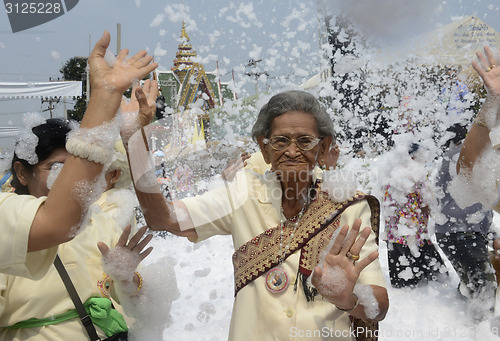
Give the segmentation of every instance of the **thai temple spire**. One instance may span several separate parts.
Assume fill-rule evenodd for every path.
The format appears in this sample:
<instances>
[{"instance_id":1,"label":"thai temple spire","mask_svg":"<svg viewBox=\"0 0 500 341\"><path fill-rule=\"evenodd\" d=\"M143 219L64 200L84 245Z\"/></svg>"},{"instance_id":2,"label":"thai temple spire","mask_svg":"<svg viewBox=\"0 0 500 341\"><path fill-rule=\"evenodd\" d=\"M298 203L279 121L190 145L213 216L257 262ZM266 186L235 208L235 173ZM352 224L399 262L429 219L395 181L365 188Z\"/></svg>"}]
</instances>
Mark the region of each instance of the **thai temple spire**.
<instances>
[{"instance_id":1,"label":"thai temple spire","mask_svg":"<svg viewBox=\"0 0 500 341\"><path fill-rule=\"evenodd\" d=\"M182 40L178 47L178 50L176 54L176 58L174 60L174 65L171 70L178 76L181 83L181 85L187 72L193 65L194 63L191 59L191 57L195 57L197 55L195 50L193 50L190 40L189 36L186 31L185 26L185 22L183 22L180 39Z\"/></svg>"}]
</instances>

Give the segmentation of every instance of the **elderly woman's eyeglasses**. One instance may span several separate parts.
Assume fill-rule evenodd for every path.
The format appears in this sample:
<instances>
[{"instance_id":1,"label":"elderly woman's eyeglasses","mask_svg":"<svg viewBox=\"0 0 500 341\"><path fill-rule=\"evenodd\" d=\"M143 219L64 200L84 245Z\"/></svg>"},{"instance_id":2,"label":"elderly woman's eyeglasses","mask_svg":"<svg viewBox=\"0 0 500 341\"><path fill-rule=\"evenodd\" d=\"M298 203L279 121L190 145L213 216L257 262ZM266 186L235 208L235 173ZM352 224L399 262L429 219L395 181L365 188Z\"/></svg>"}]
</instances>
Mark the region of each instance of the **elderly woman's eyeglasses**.
<instances>
[{"instance_id":1,"label":"elderly woman's eyeglasses","mask_svg":"<svg viewBox=\"0 0 500 341\"><path fill-rule=\"evenodd\" d=\"M311 136L302 136L296 139L290 139L284 136L274 136L269 139L266 138L262 139L264 144L268 144L274 149L278 151L286 149L294 141L298 148L304 151L310 150L317 146L322 139Z\"/></svg>"}]
</instances>

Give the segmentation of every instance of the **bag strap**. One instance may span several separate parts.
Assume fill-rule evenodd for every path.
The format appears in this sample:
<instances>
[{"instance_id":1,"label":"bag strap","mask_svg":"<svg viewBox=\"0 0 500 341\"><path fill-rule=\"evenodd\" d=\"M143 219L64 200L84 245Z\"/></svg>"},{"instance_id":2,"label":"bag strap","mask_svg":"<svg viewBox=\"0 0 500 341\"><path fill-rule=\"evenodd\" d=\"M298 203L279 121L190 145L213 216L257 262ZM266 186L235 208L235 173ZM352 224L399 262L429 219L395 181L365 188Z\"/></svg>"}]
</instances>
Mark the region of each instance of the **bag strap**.
<instances>
[{"instance_id":1,"label":"bag strap","mask_svg":"<svg viewBox=\"0 0 500 341\"><path fill-rule=\"evenodd\" d=\"M91 341L96 341L100 339L90 317L87 313L83 304L68 274L59 256L57 254L54 263L54 264L73 302L77 311L81 321L87 332L89 336Z\"/></svg>"}]
</instances>

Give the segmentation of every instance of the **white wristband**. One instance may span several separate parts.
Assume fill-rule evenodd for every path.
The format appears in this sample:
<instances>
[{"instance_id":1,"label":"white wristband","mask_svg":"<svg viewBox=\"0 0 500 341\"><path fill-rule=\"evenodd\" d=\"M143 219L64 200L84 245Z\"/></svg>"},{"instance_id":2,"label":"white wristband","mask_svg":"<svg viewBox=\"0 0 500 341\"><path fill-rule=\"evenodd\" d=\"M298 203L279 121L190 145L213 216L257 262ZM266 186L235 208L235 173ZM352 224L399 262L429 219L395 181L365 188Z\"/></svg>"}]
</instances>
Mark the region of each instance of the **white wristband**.
<instances>
[{"instance_id":1,"label":"white wristband","mask_svg":"<svg viewBox=\"0 0 500 341\"><path fill-rule=\"evenodd\" d=\"M73 131L68 134L68 138L66 144L66 150L73 155L100 164L108 164L112 162L114 153L114 145L119 135L119 131L114 121L112 121L96 127L87 129L81 128Z\"/></svg>"}]
</instances>

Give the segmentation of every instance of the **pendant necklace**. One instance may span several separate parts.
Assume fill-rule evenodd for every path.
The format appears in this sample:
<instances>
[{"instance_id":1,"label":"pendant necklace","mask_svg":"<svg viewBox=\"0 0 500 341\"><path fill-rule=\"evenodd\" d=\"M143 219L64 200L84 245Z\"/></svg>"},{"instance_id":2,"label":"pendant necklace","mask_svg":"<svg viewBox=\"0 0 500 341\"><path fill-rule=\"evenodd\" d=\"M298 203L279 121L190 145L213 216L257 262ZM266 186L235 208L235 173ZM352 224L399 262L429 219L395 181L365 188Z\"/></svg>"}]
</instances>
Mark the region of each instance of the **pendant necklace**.
<instances>
[{"instance_id":1,"label":"pendant necklace","mask_svg":"<svg viewBox=\"0 0 500 341\"><path fill-rule=\"evenodd\" d=\"M288 220L285 218L282 205L280 209L281 214L280 227L280 247L279 262L277 266L268 271L265 281L266 287L271 293L276 294L283 292L286 290L289 284L289 279L287 274L285 270L283 269L282 264L285 258L285 256L290 247L290 245L298 226L301 219L307 207L309 202L309 197L304 203L302 208L298 215ZM293 223L293 228L287 245L283 249L283 239L284 231L289 221Z\"/></svg>"}]
</instances>

